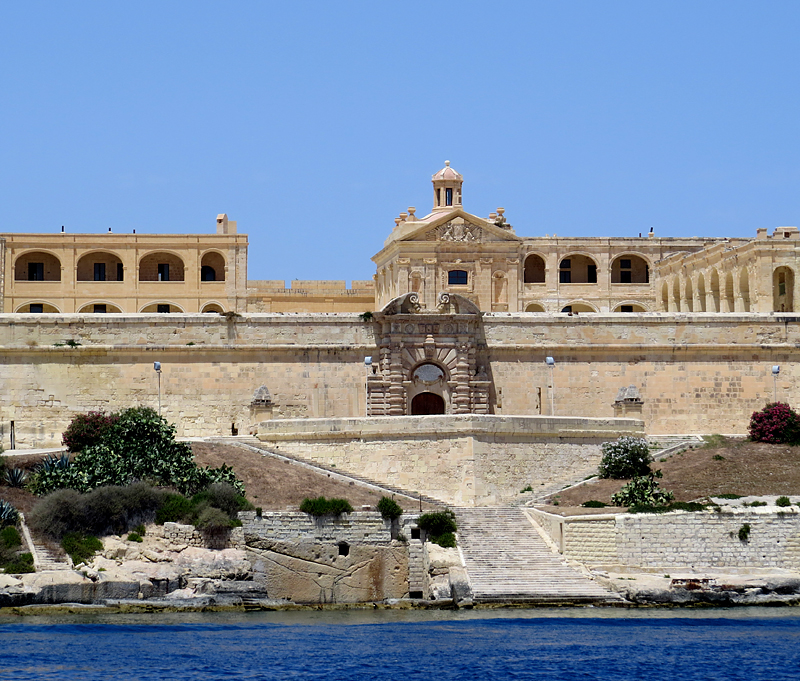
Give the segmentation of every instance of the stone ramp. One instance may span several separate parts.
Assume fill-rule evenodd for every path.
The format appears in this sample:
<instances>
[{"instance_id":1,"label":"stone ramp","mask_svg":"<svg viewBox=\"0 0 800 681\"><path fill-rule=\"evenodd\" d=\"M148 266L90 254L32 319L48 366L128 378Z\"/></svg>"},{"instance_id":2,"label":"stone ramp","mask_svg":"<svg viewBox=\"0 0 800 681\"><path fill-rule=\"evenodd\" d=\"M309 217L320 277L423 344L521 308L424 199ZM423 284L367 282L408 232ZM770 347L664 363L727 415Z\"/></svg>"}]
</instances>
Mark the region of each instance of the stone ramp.
<instances>
[{"instance_id":1,"label":"stone ramp","mask_svg":"<svg viewBox=\"0 0 800 681\"><path fill-rule=\"evenodd\" d=\"M621 597L567 566L559 555L552 552L520 508L456 508L459 544L471 582L475 601L480 602L620 602Z\"/></svg>"}]
</instances>

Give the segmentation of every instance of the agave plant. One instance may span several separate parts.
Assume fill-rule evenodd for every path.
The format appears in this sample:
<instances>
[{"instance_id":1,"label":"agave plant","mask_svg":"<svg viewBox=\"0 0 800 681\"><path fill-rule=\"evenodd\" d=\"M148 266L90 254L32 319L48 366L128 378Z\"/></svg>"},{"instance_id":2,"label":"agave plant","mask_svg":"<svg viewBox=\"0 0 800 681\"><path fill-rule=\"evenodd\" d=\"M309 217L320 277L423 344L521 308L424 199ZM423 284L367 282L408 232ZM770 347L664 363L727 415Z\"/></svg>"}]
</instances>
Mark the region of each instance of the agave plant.
<instances>
[{"instance_id":1,"label":"agave plant","mask_svg":"<svg viewBox=\"0 0 800 681\"><path fill-rule=\"evenodd\" d=\"M15 525L19 516L17 509L10 503L4 500L0 499L0 527L11 525Z\"/></svg>"},{"instance_id":2,"label":"agave plant","mask_svg":"<svg viewBox=\"0 0 800 681\"><path fill-rule=\"evenodd\" d=\"M25 484L28 478L28 475L26 471L20 468L13 468L5 470L4 481L9 487L22 488Z\"/></svg>"},{"instance_id":3,"label":"agave plant","mask_svg":"<svg viewBox=\"0 0 800 681\"><path fill-rule=\"evenodd\" d=\"M52 454L47 455L38 465L37 469L48 473L54 470L64 470L68 468L70 464L69 454L65 452L59 456Z\"/></svg>"}]
</instances>

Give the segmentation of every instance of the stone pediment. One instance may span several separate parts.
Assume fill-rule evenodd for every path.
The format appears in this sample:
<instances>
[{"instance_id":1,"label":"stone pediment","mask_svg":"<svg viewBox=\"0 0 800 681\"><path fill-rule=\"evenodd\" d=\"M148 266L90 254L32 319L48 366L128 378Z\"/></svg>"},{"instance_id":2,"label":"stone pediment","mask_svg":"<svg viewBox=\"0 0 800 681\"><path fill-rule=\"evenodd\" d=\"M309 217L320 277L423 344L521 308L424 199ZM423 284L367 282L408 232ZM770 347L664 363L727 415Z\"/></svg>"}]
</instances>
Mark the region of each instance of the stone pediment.
<instances>
[{"instance_id":1,"label":"stone pediment","mask_svg":"<svg viewBox=\"0 0 800 681\"><path fill-rule=\"evenodd\" d=\"M499 227L484 219L471 215L460 210L456 210L445 215L433 222L421 223L417 226L410 224L411 230L396 240L405 241L425 241L434 242L439 241L453 243L483 243L501 241L520 241L521 239L508 230Z\"/></svg>"}]
</instances>

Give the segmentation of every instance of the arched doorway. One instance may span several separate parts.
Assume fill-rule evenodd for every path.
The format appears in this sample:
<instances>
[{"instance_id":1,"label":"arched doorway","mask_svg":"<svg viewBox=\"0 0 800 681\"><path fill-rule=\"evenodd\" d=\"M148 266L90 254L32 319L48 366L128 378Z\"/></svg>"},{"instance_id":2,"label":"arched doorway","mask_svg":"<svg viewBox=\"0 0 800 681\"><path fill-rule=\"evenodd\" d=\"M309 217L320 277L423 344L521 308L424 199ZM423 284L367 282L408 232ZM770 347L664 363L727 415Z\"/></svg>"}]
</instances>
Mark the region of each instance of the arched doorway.
<instances>
[{"instance_id":1,"label":"arched doorway","mask_svg":"<svg viewBox=\"0 0 800 681\"><path fill-rule=\"evenodd\" d=\"M411 415L432 415L445 413L445 403L443 398L439 395L428 392L424 392L418 394L412 398L411 405Z\"/></svg>"}]
</instances>

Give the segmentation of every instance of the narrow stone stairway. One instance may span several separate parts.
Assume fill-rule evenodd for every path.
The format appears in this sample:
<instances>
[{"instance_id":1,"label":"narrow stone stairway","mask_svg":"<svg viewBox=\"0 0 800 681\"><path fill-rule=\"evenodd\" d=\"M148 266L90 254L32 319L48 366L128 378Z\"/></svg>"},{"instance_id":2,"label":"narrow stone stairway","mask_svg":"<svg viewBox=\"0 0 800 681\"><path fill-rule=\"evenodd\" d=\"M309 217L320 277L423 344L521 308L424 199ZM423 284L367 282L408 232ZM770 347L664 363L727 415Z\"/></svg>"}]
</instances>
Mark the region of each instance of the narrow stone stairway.
<instances>
[{"instance_id":1,"label":"narrow stone stairway","mask_svg":"<svg viewBox=\"0 0 800 681\"><path fill-rule=\"evenodd\" d=\"M64 555L60 555L52 551L43 543L32 536L25 520L24 514L20 513L20 524L25 541L34 557L34 566L37 571L52 570L71 570L72 566L68 558Z\"/></svg>"},{"instance_id":2,"label":"narrow stone stairway","mask_svg":"<svg viewBox=\"0 0 800 681\"><path fill-rule=\"evenodd\" d=\"M566 565L558 554L554 554L519 508L456 508L458 538L472 586L475 600L479 602L511 601L522 602L619 602L621 598Z\"/></svg>"}]
</instances>

